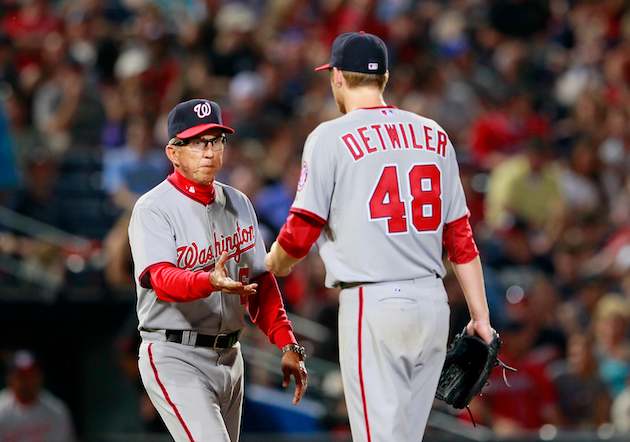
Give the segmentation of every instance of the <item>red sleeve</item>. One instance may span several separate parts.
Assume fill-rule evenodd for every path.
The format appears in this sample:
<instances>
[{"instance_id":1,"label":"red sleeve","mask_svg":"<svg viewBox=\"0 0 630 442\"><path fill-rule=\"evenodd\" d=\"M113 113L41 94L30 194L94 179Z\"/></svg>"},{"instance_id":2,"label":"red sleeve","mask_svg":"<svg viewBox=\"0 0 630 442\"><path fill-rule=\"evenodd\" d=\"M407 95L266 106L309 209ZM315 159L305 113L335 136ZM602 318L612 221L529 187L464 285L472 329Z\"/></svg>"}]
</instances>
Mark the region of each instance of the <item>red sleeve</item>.
<instances>
[{"instance_id":1,"label":"red sleeve","mask_svg":"<svg viewBox=\"0 0 630 442\"><path fill-rule=\"evenodd\" d=\"M195 272L178 268L171 263L157 263L147 269L150 275L150 284L159 299L168 302L187 302L201 299L206 297L215 290L211 283L207 272Z\"/></svg>"},{"instance_id":2,"label":"red sleeve","mask_svg":"<svg viewBox=\"0 0 630 442\"><path fill-rule=\"evenodd\" d=\"M292 326L287 316L277 282L273 274L266 272L251 281L258 284L257 293L249 298L248 303L248 308L249 314L252 320L263 333L271 340L269 341L281 349L288 344L297 342L293 333Z\"/></svg>"},{"instance_id":3,"label":"red sleeve","mask_svg":"<svg viewBox=\"0 0 630 442\"><path fill-rule=\"evenodd\" d=\"M278 242L287 253L294 258L299 259L307 255L312 246L317 240L326 221L316 216L304 211L296 211L292 210L286 222L283 226L277 239Z\"/></svg>"},{"instance_id":4,"label":"red sleeve","mask_svg":"<svg viewBox=\"0 0 630 442\"><path fill-rule=\"evenodd\" d=\"M445 225L443 236L443 244L447 251L449 260L456 264L464 264L470 262L479 255L479 253L473 237L472 230L469 221L469 215L464 216Z\"/></svg>"}]
</instances>

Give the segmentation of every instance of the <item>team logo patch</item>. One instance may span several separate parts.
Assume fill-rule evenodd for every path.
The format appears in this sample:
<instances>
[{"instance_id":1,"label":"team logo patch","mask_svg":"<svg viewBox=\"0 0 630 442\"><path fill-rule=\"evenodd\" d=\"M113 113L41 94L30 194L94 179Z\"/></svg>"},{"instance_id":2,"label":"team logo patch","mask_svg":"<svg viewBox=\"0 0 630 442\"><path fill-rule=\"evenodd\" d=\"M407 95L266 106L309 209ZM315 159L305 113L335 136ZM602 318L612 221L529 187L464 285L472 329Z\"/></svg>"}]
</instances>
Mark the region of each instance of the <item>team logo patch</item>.
<instances>
[{"instance_id":1,"label":"team logo patch","mask_svg":"<svg viewBox=\"0 0 630 442\"><path fill-rule=\"evenodd\" d=\"M202 102L204 103L199 103L195 105L193 109L199 118L203 118L209 116L211 113L211 108L210 103L206 102Z\"/></svg>"},{"instance_id":2,"label":"team logo patch","mask_svg":"<svg viewBox=\"0 0 630 442\"><path fill-rule=\"evenodd\" d=\"M307 179L308 175L308 167L306 162L303 162L300 176L297 187L297 190L300 191L303 189Z\"/></svg>"},{"instance_id":3,"label":"team logo patch","mask_svg":"<svg viewBox=\"0 0 630 442\"><path fill-rule=\"evenodd\" d=\"M378 63L368 63L368 70L369 70L373 71L378 70Z\"/></svg>"}]
</instances>

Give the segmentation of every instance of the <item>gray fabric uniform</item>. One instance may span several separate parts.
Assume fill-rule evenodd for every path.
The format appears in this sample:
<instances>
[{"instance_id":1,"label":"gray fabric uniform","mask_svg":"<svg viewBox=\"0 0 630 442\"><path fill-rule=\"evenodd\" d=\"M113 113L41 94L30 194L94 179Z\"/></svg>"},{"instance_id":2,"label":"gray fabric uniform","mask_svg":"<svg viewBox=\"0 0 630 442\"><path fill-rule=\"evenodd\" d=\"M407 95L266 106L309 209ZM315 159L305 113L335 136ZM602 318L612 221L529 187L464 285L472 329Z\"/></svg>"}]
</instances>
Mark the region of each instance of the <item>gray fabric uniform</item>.
<instances>
[{"instance_id":1,"label":"gray fabric uniform","mask_svg":"<svg viewBox=\"0 0 630 442\"><path fill-rule=\"evenodd\" d=\"M215 292L205 298L186 303L160 301L150 286L146 270L153 264L165 262L190 271L211 270L223 251L227 251L230 258L226 263L227 274L235 280L247 282L264 272L264 257L266 252L251 203L244 194L231 187L214 181L216 200L207 206L185 195L166 179L138 200L132 214L129 231L138 299L137 306L140 333L143 340L139 355L139 366L145 388L172 435L178 441L237 441L239 436L243 387L243 364L239 343L229 349L218 349L195 347L165 341L165 330L183 330L192 338L197 333L212 335L225 334L240 330L244 324L245 305L239 296Z\"/></svg>"},{"instance_id":2,"label":"gray fabric uniform","mask_svg":"<svg viewBox=\"0 0 630 442\"><path fill-rule=\"evenodd\" d=\"M454 149L445 132L436 122L409 112L389 107L355 110L337 119L323 123L310 134L304 147L302 171L293 208L328 221L317 243L326 271L326 286L332 287L342 283L361 283L358 287L341 290L339 315L340 357L345 394L354 441L417 441L423 433L444 359L448 332L449 310L441 277L446 273L442 260L442 236L444 225L468 214ZM383 410L386 402L390 411Z\"/></svg>"},{"instance_id":3,"label":"gray fabric uniform","mask_svg":"<svg viewBox=\"0 0 630 442\"><path fill-rule=\"evenodd\" d=\"M41 392L37 402L29 406L19 404L13 393L8 390L2 390L0 394L0 441L5 442L71 442L75 440L74 430L67 407L58 399L46 391Z\"/></svg>"}]
</instances>

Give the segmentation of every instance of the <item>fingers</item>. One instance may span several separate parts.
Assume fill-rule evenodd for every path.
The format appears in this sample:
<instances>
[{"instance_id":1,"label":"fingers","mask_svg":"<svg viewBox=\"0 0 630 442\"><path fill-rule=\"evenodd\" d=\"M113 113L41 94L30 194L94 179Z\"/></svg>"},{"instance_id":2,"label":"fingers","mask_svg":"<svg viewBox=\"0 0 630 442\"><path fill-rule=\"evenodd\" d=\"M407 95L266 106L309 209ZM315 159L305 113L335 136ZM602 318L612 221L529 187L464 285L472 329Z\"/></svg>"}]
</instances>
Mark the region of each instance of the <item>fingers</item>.
<instances>
[{"instance_id":1,"label":"fingers","mask_svg":"<svg viewBox=\"0 0 630 442\"><path fill-rule=\"evenodd\" d=\"M273 273L272 265L272 261L270 253L267 253L264 259L264 263L266 270Z\"/></svg>"},{"instance_id":2,"label":"fingers","mask_svg":"<svg viewBox=\"0 0 630 442\"><path fill-rule=\"evenodd\" d=\"M254 283L252 284L251 284L244 286L242 290L242 294L248 296L254 295L258 286L258 284Z\"/></svg>"},{"instance_id":3,"label":"fingers","mask_svg":"<svg viewBox=\"0 0 630 442\"><path fill-rule=\"evenodd\" d=\"M234 281L230 279L230 281L222 290L223 292L231 294L235 294L243 296L251 296L255 294L257 290L258 284L255 283L247 285L243 285L242 283Z\"/></svg>"},{"instance_id":4,"label":"fingers","mask_svg":"<svg viewBox=\"0 0 630 442\"><path fill-rule=\"evenodd\" d=\"M283 377L282 386L283 388L287 388L290 382L290 380L291 370L287 369L284 369L283 372Z\"/></svg>"},{"instance_id":5,"label":"fingers","mask_svg":"<svg viewBox=\"0 0 630 442\"><path fill-rule=\"evenodd\" d=\"M293 400L293 404L296 405L299 403L303 396L306 391L308 382L308 375L306 369L302 363L300 366L298 373L295 377L296 381L296 388L294 394Z\"/></svg>"},{"instance_id":6,"label":"fingers","mask_svg":"<svg viewBox=\"0 0 630 442\"><path fill-rule=\"evenodd\" d=\"M283 367L283 374L282 387L287 388L290 383L290 377L293 376L295 380L296 385L292 401L294 405L298 404L306 392L308 384L308 374L303 362L301 362L297 365Z\"/></svg>"},{"instance_id":7,"label":"fingers","mask_svg":"<svg viewBox=\"0 0 630 442\"><path fill-rule=\"evenodd\" d=\"M228 254L227 252L223 252L220 257L217 263L216 262L215 268L219 268L223 269L226 262L228 258Z\"/></svg>"}]
</instances>

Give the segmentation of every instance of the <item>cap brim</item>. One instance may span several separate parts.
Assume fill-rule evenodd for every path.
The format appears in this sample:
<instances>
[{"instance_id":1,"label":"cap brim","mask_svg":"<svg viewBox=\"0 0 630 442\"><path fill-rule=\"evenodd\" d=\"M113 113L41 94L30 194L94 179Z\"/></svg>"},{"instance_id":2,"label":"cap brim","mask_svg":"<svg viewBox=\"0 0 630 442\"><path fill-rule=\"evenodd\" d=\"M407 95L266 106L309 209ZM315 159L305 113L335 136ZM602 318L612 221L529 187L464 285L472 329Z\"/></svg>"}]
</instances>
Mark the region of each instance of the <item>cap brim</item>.
<instances>
[{"instance_id":1,"label":"cap brim","mask_svg":"<svg viewBox=\"0 0 630 442\"><path fill-rule=\"evenodd\" d=\"M211 123L206 123L189 128L177 134L177 138L184 139L190 138L212 129L218 128L228 133L232 134L236 131L228 126Z\"/></svg>"},{"instance_id":2,"label":"cap brim","mask_svg":"<svg viewBox=\"0 0 630 442\"><path fill-rule=\"evenodd\" d=\"M328 63L323 65L322 65L315 68L314 67L314 71L317 71L330 70L332 67L330 63Z\"/></svg>"}]
</instances>

